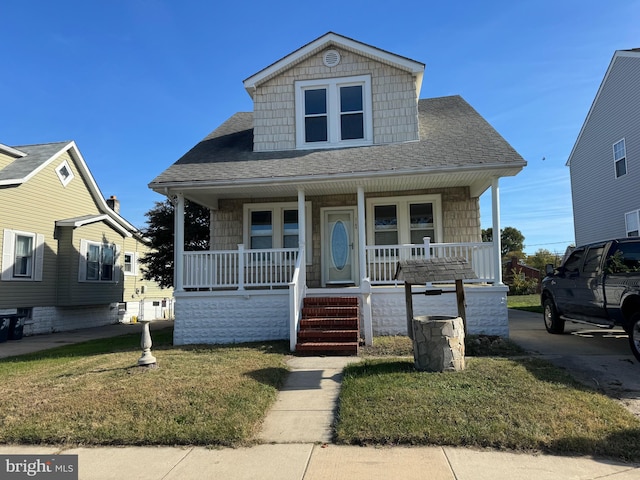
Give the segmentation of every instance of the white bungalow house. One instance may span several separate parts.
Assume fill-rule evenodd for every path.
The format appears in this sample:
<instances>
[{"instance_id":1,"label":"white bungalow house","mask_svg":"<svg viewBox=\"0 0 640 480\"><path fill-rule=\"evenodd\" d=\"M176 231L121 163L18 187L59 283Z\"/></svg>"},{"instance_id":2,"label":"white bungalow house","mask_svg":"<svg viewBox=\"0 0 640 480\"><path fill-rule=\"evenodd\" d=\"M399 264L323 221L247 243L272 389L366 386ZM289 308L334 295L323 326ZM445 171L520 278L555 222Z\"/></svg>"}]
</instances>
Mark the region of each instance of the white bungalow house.
<instances>
[{"instance_id":1,"label":"white bungalow house","mask_svg":"<svg viewBox=\"0 0 640 480\"><path fill-rule=\"evenodd\" d=\"M461 96L419 99L425 64L328 32L244 80L244 86L254 103L253 112L236 113L151 182L149 187L173 200L176 208L175 343L221 343L289 339L292 350L322 350L341 339L353 344L361 339L370 344L374 335L406 333L404 287L393 279L398 260L431 256L463 256L472 264L478 278L465 284L468 332L508 335L506 288L501 281L499 243L481 243L479 196L492 188L493 231L499 231L499 178L516 175L527 163ZM184 252L184 199L209 207L211 214L210 251ZM415 314L456 314L456 295L416 296L413 302ZM317 322L321 303L333 318L322 328ZM356 325L348 326L345 317L355 317Z\"/></svg>"}]
</instances>

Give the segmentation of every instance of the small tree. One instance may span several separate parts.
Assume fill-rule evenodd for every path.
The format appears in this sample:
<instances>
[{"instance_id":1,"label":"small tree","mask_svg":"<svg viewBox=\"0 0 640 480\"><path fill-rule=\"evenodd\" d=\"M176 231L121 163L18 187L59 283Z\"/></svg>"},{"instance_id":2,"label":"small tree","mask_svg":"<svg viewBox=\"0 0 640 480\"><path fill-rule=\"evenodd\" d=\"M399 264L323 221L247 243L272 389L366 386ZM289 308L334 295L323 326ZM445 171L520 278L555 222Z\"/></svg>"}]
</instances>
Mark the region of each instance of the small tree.
<instances>
[{"instance_id":1,"label":"small tree","mask_svg":"<svg viewBox=\"0 0 640 480\"><path fill-rule=\"evenodd\" d=\"M551 264L556 268L559 264L561 257L553 253L547 249L538 249L533 255L529 255L526 260L527 264L532 267L544 272L547 264Z\"/></svg>"},{"instance_id":2,"label":"small tree","mask_svg":"<svg viewBox=\"0 0 640 480\"><path fill-rule=\"evenodd\" d=\"M500 236L501 242L501 253L502 257L509 256L511 252L522 252L524 249L524 235L517 229L513 227L505 227L501 232ZM490 228L481 230L482 241L489 242L493 241L493 234L491 226Z\"/></svg>"},{"instance_id":3,"label":"small tree","mask_svg":"<svg viewBox=\"0 0 640 480\"><path fill-rule=\"evenodd\" d=\"M163 202L156 202L154 207L145 214L147 226L143 231L143 235L150 240L151 251L141 258L143 278L156 282L163 287L173 287L174 273L174 216L175 208L168 199ZM209 248L209 227L210 223L209 210L205 207L190 201L185 201L185 217L184 221L185 229L185 250L194 251L205 250Z\"/></svg>"}]
</instances>

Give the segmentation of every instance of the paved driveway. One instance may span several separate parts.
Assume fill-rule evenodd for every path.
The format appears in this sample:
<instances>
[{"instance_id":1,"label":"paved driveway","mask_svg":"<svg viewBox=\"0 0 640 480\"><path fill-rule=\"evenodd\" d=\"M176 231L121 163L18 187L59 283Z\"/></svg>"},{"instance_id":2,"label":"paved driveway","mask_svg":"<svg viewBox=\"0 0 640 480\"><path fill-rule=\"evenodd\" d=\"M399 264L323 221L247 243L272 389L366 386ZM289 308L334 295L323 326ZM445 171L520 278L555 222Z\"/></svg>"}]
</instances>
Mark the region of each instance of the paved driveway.
<instances>
[{"instance_id":1,"label":"paved driveway","mask_svg":"<svg viewBox=\"0 0 640 480\"><path fill-rule=\"evenodd\" d=\"M628 337L621 328L603 329L582 324L566 323L565 333L561 335L553 335L546 332L541 314L513 310L509 310L510 338L529 352L548 360L565 369L578 380L622 402L624 406L640 418L640 365L631 352L628 343Z\"/></svg>"}]
</instances>

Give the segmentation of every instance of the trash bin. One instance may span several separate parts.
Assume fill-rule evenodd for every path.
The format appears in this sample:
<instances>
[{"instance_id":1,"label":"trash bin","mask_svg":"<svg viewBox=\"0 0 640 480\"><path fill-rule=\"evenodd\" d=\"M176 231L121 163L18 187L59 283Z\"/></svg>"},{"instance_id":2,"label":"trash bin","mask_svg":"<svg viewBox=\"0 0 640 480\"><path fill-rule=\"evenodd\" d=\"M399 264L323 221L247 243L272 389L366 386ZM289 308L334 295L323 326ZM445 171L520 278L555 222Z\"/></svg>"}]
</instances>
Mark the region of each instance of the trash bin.
<instances>
[{"instance_id":1,"label":"trash bin","mask_svg":"<svg viewBox=\"0 0 640 480\"><path fill-rule=\"evenodd\" d=\"M10 318L10 323L8 335L8 340L18 340L22 339L24 327L25 317L21 315L11 315Z\"/></svg>"},{"instance_id":2,"label":"trash bin","mask_svg":"<svg viewBox=\"0 0 640 480\"><path fill-rule=\"evenodd\" d=\"M10 326L10 316L4 316L0 317L0 342L4 342L8 339L8 335Z\"/></svg>"}]
</instances>

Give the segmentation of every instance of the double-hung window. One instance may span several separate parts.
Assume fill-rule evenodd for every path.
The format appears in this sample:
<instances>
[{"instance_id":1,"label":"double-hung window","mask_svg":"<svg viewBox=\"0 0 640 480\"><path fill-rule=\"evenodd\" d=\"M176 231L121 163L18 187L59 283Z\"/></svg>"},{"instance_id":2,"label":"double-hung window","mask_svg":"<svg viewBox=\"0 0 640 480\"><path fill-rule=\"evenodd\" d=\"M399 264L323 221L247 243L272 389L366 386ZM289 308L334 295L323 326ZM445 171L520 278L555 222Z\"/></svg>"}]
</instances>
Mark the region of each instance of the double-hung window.
<instances>
[{"instance_id":1,"label":"double-hung window","mask_svg":"<svg viewBox=\"0 0 640 480\"><path fill-rule=\"evenodd\" d=\"M299 219L297 203L285 203L281 204L244 204L244 218L247 219L245 227L245 244L251 249L294 248L299 248ZM306 248L307 262L311 262L311 224L310 203L305 206L306 220Z\"/></svg>"},{"instance_id":2,"label":"double-hung window","mask_svg":"<svg viewBox=\"0 0 640 480\"><path fill-rule=\"evenodd\" d=\"M117 264L118 252L118 247L114 244L99 243L85 240L81 240L81 251L79 273L79 282L117 282L119 269Z\"/></svg>"},{"instance_id":3,"label":"double-hung window","mask_svg":"<svg viewBox=\"0 0 640 480\"><path fill-rule=\"evenodd\" d=\"M636 211L629 212L625 214L626 235L627 237L640 236L640 210L634 210Z\"/></svg>"},{"instance_id":4,"label":"double-hung window","mask_svg":"<svg viewBox=\"0 0 640 480\"><path fill-rule=\"evenodd\" d=\"M626 150L625 139L622 139L614 144L613 147L615 173L616 179L627 174Z\"/></svg>"},{"instance_id":5,"label":"double-hung window","mask_svg":"<svg viewBox=\"0 0 640 480\"><path fill-rule=\"evenodd\" d=\"M296 82L296 139L298 148L321 148L354 145L366 145L372 143L372 116L370 76L358 76L344 78L302 81Z\"/></svg>"},{"instance_id":6,"label":"double-hung window","mask_svg":"<svg viewBox=\"0 0 640 480\"><path fill-rule=\"evenodd\" d=\"M372 198L367 200L367 218L373 219L368 224L368 232L369 244L382 245L424 244L424 237L430 237L432 243L441 241L441 201L439 195L427 195L423 196Z\"/></svg>"},{"instance_id":7,"label":"double-hung window","mask_svg":"<svg viewBox=\"0 0 640 480\"><path fill-rule=\"evenodd\" d=\"M133 252L125 252L123 256L123 273L126 275L137 275L137 255Z\"/></svg>"},{"instance_id":8,"label":"double-hung window","mask_svg":"<svg viewBox=\"0 0 640 480\"><path fill-rule=\"evenodd\" d=\"M2 266L1 281L42 281L44 246L44 236L40 234L5 229L3 232L2 255Z\"/></svg>"}]
</instances>

